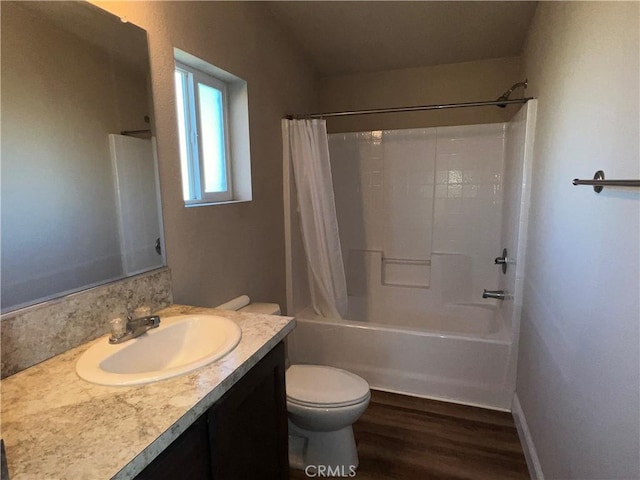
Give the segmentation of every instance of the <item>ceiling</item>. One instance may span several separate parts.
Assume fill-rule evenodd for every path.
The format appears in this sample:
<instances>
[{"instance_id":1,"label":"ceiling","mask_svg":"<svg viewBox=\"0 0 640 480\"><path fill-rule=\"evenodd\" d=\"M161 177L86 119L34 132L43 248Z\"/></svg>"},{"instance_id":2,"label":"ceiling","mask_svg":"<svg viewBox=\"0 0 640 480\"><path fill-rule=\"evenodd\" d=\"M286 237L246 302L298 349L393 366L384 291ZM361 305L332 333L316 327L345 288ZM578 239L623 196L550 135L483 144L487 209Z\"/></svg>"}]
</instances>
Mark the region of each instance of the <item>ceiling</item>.
<instances>
[{"instance_id":1,"label":"ceiling","mask_svg":"<svg viewBox=\"0 0 640 480\"><path fill-rule=\"evenodd\" d=\"M519 55L522 50L527 30L533 17L537 2L521 1L275 1L266 3L274 16L289 32L315 66L320 75L330 75L377 71L452 63Z\"/></svg>"}]
</instances>

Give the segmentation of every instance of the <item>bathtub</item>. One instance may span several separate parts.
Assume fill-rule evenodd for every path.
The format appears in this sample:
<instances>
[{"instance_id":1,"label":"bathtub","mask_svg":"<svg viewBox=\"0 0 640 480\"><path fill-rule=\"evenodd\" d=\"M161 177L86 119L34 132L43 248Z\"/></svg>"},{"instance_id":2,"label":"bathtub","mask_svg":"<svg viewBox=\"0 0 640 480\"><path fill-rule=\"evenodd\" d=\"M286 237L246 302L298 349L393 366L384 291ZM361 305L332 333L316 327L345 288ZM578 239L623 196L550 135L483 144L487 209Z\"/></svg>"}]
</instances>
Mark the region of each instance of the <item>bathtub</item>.
<instances>
[{"instance_id":1,"label":"bathtub","mask_svg":"<svg viewBox=\"0 0 640 480\"><path fill-rule=\"evenodd\" d=\"M510 407L513 393L512 370L515 366L510 360L511 340L508 327L500 316L500 309L490 305L460 304L445 305L437 311L414 318L406 318L400 314L386 317L383 324L363 321L357 300L350 298L349 316L353 315L360 320L335 320L317 316L310 307L296 313L297 328L290 334L288 344L290 361L294 363L323 364L346 369L363 377L375 389L507 411Z\"/></svg>"}]
</instances>

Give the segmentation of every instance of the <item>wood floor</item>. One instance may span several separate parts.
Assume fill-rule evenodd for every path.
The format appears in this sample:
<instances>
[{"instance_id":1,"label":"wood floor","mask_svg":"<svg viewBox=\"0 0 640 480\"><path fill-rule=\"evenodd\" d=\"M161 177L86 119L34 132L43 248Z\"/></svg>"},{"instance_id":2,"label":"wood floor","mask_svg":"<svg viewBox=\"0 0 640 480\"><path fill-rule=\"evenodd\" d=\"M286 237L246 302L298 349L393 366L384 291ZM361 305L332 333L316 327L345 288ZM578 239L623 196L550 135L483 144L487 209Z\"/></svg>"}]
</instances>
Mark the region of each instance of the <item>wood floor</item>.
<instances>
[{"instance_id":1,"label":"wood floor","mask_svg":"<svg viewBox=\"0 0 640 480\"><path fill-rule=\"evenodd\" d=\"M436 479L495 480L528 479L529 475L522 450L511 414L382 392L372 391L371 403L366 412L354 426L354 431L358 448L360 463L355 479L360 480L423 480ZM308 478L303 471L291 470L290 480L300 480Z\"/></svg>"}]
</instances>

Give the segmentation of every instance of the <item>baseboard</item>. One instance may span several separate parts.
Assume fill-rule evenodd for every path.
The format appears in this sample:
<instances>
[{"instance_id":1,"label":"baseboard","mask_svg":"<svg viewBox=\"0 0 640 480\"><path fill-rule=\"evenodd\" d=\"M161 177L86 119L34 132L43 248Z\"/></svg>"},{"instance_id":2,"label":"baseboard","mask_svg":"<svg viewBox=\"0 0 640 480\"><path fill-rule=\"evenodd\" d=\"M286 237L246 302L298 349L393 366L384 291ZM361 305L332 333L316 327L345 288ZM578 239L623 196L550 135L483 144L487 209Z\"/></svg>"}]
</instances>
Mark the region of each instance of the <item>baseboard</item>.
<instances>
[{"instance_id":1,"label":"baseboard","mask_svg":"<svg viewBox=\"0 0 640 480\"><path fill-rule=\"evenodd\" d=\"M544 477L541 466L533 440L523 411L516 392L513 398L511 411L523 449L530 477L533 480L544 480Z\"/></svg>"}]
</instances>

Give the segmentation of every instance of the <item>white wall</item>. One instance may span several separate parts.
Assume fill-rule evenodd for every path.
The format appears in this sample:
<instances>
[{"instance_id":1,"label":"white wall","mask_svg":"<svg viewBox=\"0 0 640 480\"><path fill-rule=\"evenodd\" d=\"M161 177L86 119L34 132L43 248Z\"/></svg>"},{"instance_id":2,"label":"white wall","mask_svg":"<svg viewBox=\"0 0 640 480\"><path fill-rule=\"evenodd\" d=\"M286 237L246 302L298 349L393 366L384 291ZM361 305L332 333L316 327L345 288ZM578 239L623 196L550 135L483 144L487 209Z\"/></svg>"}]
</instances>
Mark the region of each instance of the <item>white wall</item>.
<instances>
[{"instance_id":1,"label":"white wall","mask_svg":"<svg viewBox=\"0 0 640 480\"><path fill-rule=\"evenodd\" d=\"M525 63L531 94L539 98L526 274L517 387L517 391L546 479L587 479L640 478L639 455L640 408L639 397L639 266L640 190L606 188L599 196L589 187L570 185L574 177L591 178L596 169L604 169L608 178L640 178L639 145L639 2L540 2L525 48Z\"/></svg>"},{"instance_id":2,"label":"white wall","mask_svg":"<svg viewBox=\"0 0 640 480\"><path fill-rule=\"evenodd\" d=\"M486 60L366 73L326 76L320 80L320 111L338 111L477 101L495 99L512 85L523 80L521 57L507 57ZM501 123L509 120L520 106L509 106L504 109L496 108L468 108L376 115L368 115L328 118L327 123L328 132L346 132L455 125L465 125L487 123ZM516 98L521 95L522 90L518 90L512 97Z\"/></svg>"}]
</instances>

